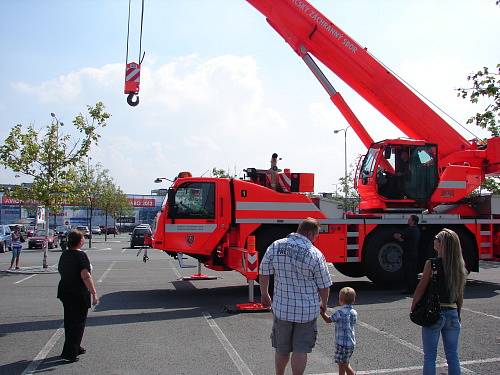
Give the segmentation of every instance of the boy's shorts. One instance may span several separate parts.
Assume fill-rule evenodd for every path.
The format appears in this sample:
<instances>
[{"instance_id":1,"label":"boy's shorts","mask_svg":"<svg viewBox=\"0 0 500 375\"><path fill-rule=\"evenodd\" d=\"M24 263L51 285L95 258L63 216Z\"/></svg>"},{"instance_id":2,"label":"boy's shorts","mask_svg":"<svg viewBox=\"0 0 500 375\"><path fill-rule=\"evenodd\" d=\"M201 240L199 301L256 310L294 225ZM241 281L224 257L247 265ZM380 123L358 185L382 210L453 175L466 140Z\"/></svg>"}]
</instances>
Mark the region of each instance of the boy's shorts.
<instances>
[{"instance_id":1,"label":"boy's shorts","mask_svg":"<svg viewBox=\"0 0 500 375\"><path fill-rule=\"evenodd\" d=\"M354 351L355 346L349 347L348 347L340 345L336 345L336 350L334 356L335 363L340 364L338 363L342 364L349 363L349 359L350 359Z\"/></svg>"},{"instance_id":2,"label":"boy's shorts","mask_svg":"<svg viewBox=\"0 0 500 375\"><path fill-rule=\"evenodd\" d=\"M301 353L310 353L315 345L317 334L317 328L316 319L305 323L301 323L284 321L274 317L273 320L273 326L271 336L272 346L276 349L276 353L285 354L292 352Z\"/></svg>"}]
</instances>

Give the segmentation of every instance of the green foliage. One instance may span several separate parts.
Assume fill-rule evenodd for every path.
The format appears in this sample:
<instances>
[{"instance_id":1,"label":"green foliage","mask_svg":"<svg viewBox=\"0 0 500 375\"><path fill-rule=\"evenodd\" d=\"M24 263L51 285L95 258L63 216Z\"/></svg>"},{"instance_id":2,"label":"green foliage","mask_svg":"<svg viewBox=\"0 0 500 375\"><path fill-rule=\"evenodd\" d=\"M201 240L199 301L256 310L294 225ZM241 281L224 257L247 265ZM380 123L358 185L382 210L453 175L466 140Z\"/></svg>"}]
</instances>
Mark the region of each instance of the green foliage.
<instances>
[{"instance_id":1,"label":"green foliage","mask_svg":"<svg viewBox=\"0 0 500 375\"><path fill-rule=\"evenodd\" d=\"M467 120L467 124L474 124L490 131L492 136L500 136L500 64L497 64L496 69L492 72L487 66L477 72L468 76L467 79L472 83L472 87L468 88L459 88L458 96L469 99L472 103L481 104L480 101L485 103L484 111L478 112Z\"/></svg>"},{"instance_id":2,"label":"green foliage","mask_svg":"<svg viewBox=\"0 0 500 375\"><path fill-rule=\"evenodd\" d=\"M212 176L218 178L231 178L230 174L223 169L217 169L215 166L212 170Z\"/></svg>"},{"instance_id":3,"label":"green foliage","mask_svg":"<svg viewBox=\"0 0 500 375\"><path fill-rule=\"evenodd\" d=\"M353 165L350 165L351 170L348 172L347 179L344 177L339 177L338 189L335 193L339 198L342 202L345 211L355 212L359 204L359 196L357 191L354 187L354 175L355 173Z\"/></svg>"},{"instance_id":4,"label":"green foliage","mask_svg":"<svg viewBox=\"0 0 500 375\"><path fill-rule=\"evenodd\" d=\"M106 125L106 121L111 116L104 111L104 105L99 101L94 107L87 106L88 113L90 118L80 114L71 122L82 138L75 140L68 134L60 134L60 128L64 126L53 114L53 121L43 129L38 130L30 124L24 132L22 124L14 126L0 148L0 165L17 172L33 178L32 184L28 187L12 189L9 193L12 197L28 201L33 201L45 205L51 212L57 212L65 201L73 199L77 190L75 186L77 179L77 166L88 154L92 145L97 143L100 136L97 131Z\"/></svg>"}]
</instances>

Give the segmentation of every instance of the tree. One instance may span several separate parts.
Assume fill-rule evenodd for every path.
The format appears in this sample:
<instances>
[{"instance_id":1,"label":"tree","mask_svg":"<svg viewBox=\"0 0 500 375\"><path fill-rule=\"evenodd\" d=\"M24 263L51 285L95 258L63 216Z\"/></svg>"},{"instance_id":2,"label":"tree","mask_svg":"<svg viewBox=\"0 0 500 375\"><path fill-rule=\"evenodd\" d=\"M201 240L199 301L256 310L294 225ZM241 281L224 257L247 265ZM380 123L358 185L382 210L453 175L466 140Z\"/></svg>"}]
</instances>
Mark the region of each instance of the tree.
<instances>
[{"instance_id":1,"label":"tree","mask_svg":"<svg viewBox=\"0 0 500 375\"><path fill-rule=\"evenodd\" d=\"M223 169L217 169L215 166L212 170L212 176L218 178L231 178L230 174Z\"/></svg>"},{"instance_id":2,"label":"tree","mask_svg":"<svg viewBox=\"0 0 500 375\"><path fill-rule=\"evenodd\" d=\"M339 190L342 195L340 198L342 202L344 209L344 213L349 211L354 212L357 208L359 204L359 196L357 191L354 186L354 182L355 168L353 164L349 165L350 171L348 172L347 179L344 177L339 177L338 184L334 184L339 188L335 192L336 197Z\"/></svg>"},{"instance_id":3,"label":"tree","mask_svg":"<svg viewBox=\"0 0 500 375\"><path fill-rule=\"evenodd\" d=\"M89 224L88 222L90 233L92 230L92 222L93 212L95 208L98 208L100 197L104 189L105 183L110 179L108 173L110 172L106 169L103 169L100 164L94 166L82 162L79 166L77 175L78 187L78 191L75 193L80 204L87 207L88 216ZM89 249L92 245L92 234L89 239Z\"/></svg>"},{"instance_id":4,"label":"tree","mask_svg":"<svg viewBox=\"0 0 500 375\"><path fill-rule=\"evenodd\" d=\"M104 111L105 107L103 103L99 102L94 106L87 106L88 117L80 113L72 122L73 126L82 137L75 140L70 134L59 134L60 127L64 126L52 112L52 122L43 129L36 129L31 123L25 131L22 125L18 124L13 127L0 149L0 164L14 172L23 174L32 178L31 186L13 189L8 193L15 198L23 200L33 201L45 206L48 225L49 212L58 212L61 208L65 201L73 199L76 191L76 167L88 154L93 144L97 144L100 137L98 130L104 126L111 115ZM44 249L43 266L47 268L47 246Z\"/></svg>"},{"instance_id":5,"label":"tree","mask_svg":"<svg viewBox=\"0 0 500 375\"><path fill-rule=\"evenodd\" d=\"M458 89L458 95L464 99L468 99L475 104L483 104L484 106L481 112L478 112L467 120L467 124L474 124L488 130L493 137L500 137L500 64L497 64L496 69L492 70L487 67L483 67L483 69L469 75L467 79L472 83L472 87ZM485 179L482 187L495 194L500 194L500 177L491 177Z\"/></svg>"},{"instance_id":6,"label":"tree","mask_svg":"<svg viewBox=\"0 0 500 375\"><path fill-rule=\"evenodd\" d=\"M108 225L107 221L108 213L114 218L115 222L117 218L122 216L131 214L134 211L126 196L120 188L116 186L111 178L106 178L103 184L101 193L98 200L97 204L99 208L103 210L105 214L105 224L106 228L105 235L105 241L107 241L107 229Z\"/></svg>"}]
</instances>

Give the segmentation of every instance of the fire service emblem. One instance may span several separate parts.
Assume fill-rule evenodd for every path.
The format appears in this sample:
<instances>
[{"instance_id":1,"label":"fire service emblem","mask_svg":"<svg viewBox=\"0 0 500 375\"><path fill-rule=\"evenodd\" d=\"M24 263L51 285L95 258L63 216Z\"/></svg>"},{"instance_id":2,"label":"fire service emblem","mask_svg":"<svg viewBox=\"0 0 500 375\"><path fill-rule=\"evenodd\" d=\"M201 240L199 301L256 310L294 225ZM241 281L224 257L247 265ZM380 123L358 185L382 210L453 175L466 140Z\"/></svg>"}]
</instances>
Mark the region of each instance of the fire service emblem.
<instances>
[{"instance_id":1,"label":"fire service emblem","mask_svg":"<svg viewBox=\"0 0 500 375\"><path fill-rule=\"evenodd\" d=\"M194 241L195 238L193 234L188 234L186 237L186 241L188 245L192 245Z\"/></svg>"}]
</instances>

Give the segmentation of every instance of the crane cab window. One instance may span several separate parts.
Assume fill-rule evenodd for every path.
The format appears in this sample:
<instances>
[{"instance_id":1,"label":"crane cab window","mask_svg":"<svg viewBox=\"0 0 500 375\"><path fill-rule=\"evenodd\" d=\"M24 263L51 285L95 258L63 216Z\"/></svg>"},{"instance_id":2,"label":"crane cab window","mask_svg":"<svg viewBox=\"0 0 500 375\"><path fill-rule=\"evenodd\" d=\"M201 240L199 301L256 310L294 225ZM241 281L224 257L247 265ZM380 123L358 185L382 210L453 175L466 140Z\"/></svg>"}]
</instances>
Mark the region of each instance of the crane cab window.
<instances>
[{"instance_id":1,"label":"crane cab window","mask_svg":"<svg viewBox=\"0 0 500 375\"><path fill-rule=\"evenodd\" d=\"M175 197L169 198L173 204L169 208L168 218L188 218L211 219L215 219L215 184L210 182L192 182L181 185L176 191L172 191Z\"/></svg>"}]
</instances>

